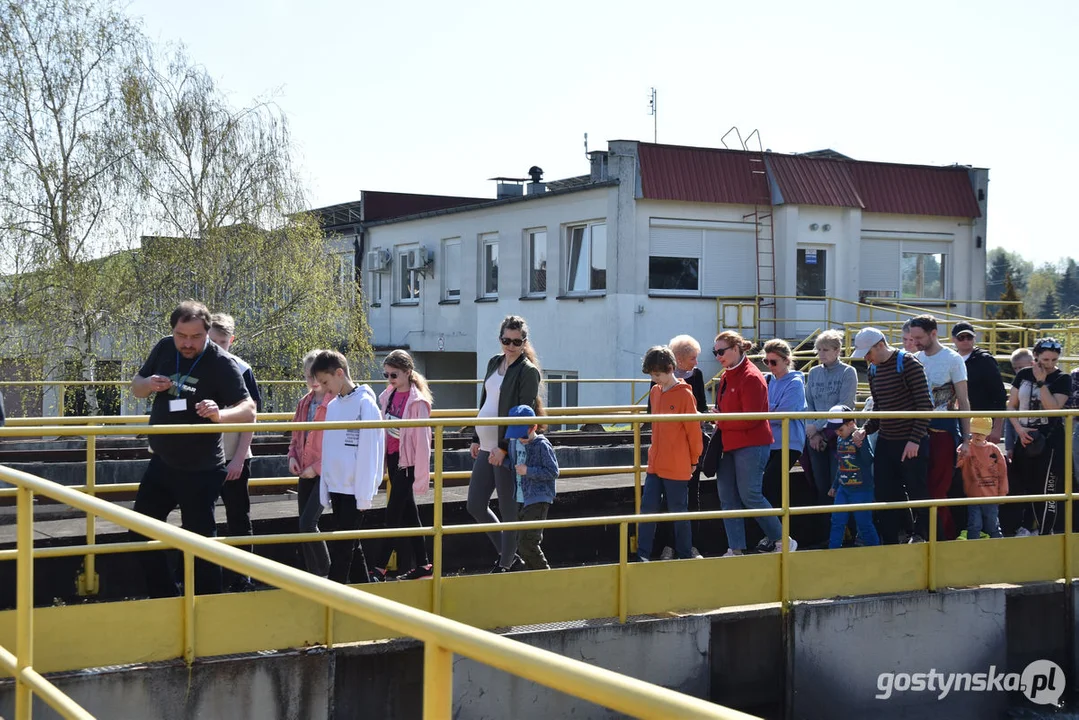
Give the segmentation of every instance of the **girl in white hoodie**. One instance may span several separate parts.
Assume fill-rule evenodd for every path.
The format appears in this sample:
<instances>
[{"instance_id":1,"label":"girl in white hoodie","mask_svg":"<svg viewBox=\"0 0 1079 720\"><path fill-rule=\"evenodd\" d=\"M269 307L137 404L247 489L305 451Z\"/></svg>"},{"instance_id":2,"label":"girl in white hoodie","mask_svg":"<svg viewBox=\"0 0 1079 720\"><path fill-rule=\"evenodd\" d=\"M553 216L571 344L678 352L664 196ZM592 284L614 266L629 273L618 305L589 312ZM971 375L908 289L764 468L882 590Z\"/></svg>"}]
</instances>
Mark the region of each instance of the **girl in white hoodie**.
<instances>
[{"instance_id":1,"label":"girl in white hoodie","mask_svg":"<svg viewBox=\"0 0 1079 720\"><path fill-rule=\"evenodd\" d=\"M390 480L390 491L385 513L385 527L421 527L414 494L426 492L429 486L432 431L430 427L403 427L386 429L386 465ZM432 398L426 379L416 371L412 357L405 350L394 350L385 357L383 374L387 381L387 387L379 397L379 404L385 420L430 418ZM385 580L387 565L395 548L400 562L406 545L411 547L413 567L397 579L416 579L432 576L432 566L429 562L423 537L416 536L409 538L388 538L383 541L372 572L373 580Z\"/></svg>"},{"instance_id":2,"label":"girl in white hoodie","mask_svg":"<svg viewBox=\"0 0 1079 720\"><path fill-rule=\"evenodd\" d=\"M323 507L332 507L336 530L358 530L362 523L362 511L370 508L383 476L383 460L385 449L385 432L381 429L325 430L323 436L320 499ZM355 421L380 421L382 417L375 394L368 385L356 386L350 377L347 360L340 352L323 349L314 359L310 370L324 391L335 396L326 409L326 422ZM357 577L359 582L369 582L366 560L358 539L332 542L329 578L342 583L348 583L353 562L359 562Z\"/></svg>"}]
</instances>

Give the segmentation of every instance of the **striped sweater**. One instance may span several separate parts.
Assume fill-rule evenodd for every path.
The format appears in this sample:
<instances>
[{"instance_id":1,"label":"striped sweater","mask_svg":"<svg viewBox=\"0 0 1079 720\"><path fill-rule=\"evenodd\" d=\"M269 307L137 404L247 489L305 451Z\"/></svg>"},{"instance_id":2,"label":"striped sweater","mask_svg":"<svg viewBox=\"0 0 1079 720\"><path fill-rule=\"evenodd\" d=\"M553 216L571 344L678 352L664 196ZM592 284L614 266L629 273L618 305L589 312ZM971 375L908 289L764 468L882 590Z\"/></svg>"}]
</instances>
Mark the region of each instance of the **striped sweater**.
<instances>
[{"instance_id":1,"label":"striped sweater","mask_svg":"<svg viewBox=\"0 0 1079 720\"><path fill-rule=\"evenodd\" d=\"M898 349L870 374L869 383L875 411L933 411L933 406L923 365L910 352L904 355L902 373L897 370ZM865 430L867 435L879 431L881 439L902 440L918 443L926 436L929 419L881 419L873 418L866 423Z\"/></svg>"}]
</instances>

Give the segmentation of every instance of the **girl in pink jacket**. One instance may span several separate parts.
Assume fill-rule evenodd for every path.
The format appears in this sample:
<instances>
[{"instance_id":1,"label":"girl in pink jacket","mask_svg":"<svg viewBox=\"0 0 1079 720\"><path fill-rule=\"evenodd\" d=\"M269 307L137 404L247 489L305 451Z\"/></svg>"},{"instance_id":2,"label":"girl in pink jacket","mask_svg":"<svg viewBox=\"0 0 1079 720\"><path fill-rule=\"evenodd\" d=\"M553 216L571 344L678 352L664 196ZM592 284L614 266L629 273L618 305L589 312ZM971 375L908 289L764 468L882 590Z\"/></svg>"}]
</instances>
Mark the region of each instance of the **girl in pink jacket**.
<instances>
[{"instance_id":1,"label":"girl in pink jacket","mask_svg":"<svg viewBox=\"0 0 1079 720\"><path fill-rule=\"evenodd\" d=\"M432 431L430 427L387 428L386 449L386 465L391 485L385 514L387 527L420 527L421 523L415 501L415 494L427 491L429 484ZM416 371L412 357L404 350L393 350L384 361L384 376L387 380L387 387L379 396L379 403L385 420L430 418L432 398L426 379ZM423 537L418 537L386 539L376 560L371 580L385 580L387 565L395 548L400 563L406 544L411 548L413 567L397 579L415 579L432 576L432 566L429 562Z\"/></svg>"},{"instance_id":2,"label":"girl in pink jacket","mask_svg":"<svg viewBox=\"0 0 1079 720\"><path fill-rule=\"evenodd\" d=\"M320 485L323 430L302 431L291 432L288 460L290 474L298 476L298 496L299 528L300 533L318 532L318 522L323 510L320 500ZM294 415L293 422L324 422L326 415L327 407L333 398L332 394L323 392L318 381L311 375L311 365L319 351L315 350L305 356L303 366L305 379L310 391L301 399ZM306 568L309 572L324 577L328 576L330 560L325 542L304 542L300 544Z\"/></svg>"}]
</instances>

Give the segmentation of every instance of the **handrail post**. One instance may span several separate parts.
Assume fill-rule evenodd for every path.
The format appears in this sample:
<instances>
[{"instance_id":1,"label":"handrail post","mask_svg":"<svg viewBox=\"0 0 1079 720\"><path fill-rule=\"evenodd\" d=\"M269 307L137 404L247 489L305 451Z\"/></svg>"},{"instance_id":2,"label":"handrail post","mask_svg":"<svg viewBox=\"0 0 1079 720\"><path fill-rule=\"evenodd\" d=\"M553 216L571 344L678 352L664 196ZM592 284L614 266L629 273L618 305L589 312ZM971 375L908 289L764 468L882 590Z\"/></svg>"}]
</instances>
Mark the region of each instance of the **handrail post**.
<instances>
[{"instance_id":1,"label":"handrail post","mask_svg":"<svg viewBox=\"0 0 1079 720\"><path fill-rule=\"evenodd\" d=\"M781 504L783 508L780 567L781 575L780 580L782 607L784 613L788 612L791 594L789 580L790 509L789 496L789 418L783 417L781 424L781 457L782 475Z\"/></svg>"},{"instance_id":2,"label":"handrail post","mask_svg":"<svg viewBox=\"0 0 1079 720\"><path fill-rule=\"evenodd\" d=\"M1072 578L1072 546L1074 513L1073 504L1073 465L1072 461L1074 448L1074 415L1069 415L1064 418L1065 437L1064 442L1064 463L1065 467L1064 476L1065 493L1067 497L1065 504L1065 538L1064 557L1065 567L1063 576L1066 583L1070 585Z\"/></svg>"},{"instance_id":3,"label":"handrail post","mask_svg":"<svg viewBox=\"0 0 1079 720\"><path fill-rule=\"evenodd\" d=\"M434 427L434 478L433 501L433 525L434 531L432 553L432 598L431 613L441 616L443 554L443 517L444 425L440 423Z\"/></svg>"},{"instance_id":4,"label":"handrail post","mask_svg":"<svg viewBox=\"0 0 1079 720\"><path fill-rule=\"evenodd\" d=\"M99 577L96 571L96 556L90 551L84 558L83 569L77 579L77 592L80 596L97 595L99 591ZM96 435L86 435L86 459L85 492L91 496L95 496L96 490ZM96 541L96 516L92 513L86 513L86 544L91 547Z\"/></svg>"},{"instance_id":5,"label":"handrail post","mask_svg":"<svg viewBox=\"0 0 1079 720\"><path fill-rule=\"evenodd\" d=\"M637 382L635 379L631 381L631 392L630 405L634 405L637 401L636 390L636 386Z\"/></svg>"},{"instance_id":6,"label":"handrail post","mask_svg":"<svg viewBox=\"0 0 1079 720\"><path fill-rule=\"evenodd\" d=\"M33 666L33 492L27 488L19 487L17 493L17 575L16 598L16 649L17 661L15 715L16 720L30 720L32 712L32 687L22 679L22 671Z\"/></svg>"},{"instance_id":7,"label":"handrail post","mask_svg":"<svg viewBox=\"0 0 1079 720\"><path fill-rule=\"evenodd\" d=\"M619 560L618 593L617 602L619 619L621 623L626 623L628 615L628 551L628 522L619 522Z\"/></svg>"},{"instance_id":8,"label":"handrail post","mask_svg":"<svg viewBox=\"0 0 1079 720\"><path fill-rule=\"evenodd\" d=\"M452 689L453 653L431 641L426 641L424 647L423 710L423 720L444 720L452 717Z\"/></svg>"},{"instance_id":9,"label":"handrail post","mask_svg":"<svg viewBox=\"0 0 1079 720\"><path fill-rule=\"evenodd\" d=\"M928 557L927 569L928 575L927 582L928 590L932 592L937 590L936 573L937 528L938 506L934 504L929 509L929 524Z\"/></svg>"},{"instance_id":10,"label":"handrail post","mask_svg":"<svg viewBox=\"0 0 1079 720\"><path fill-rule=\"evenodd\" d=\"M634 514L639 515L641 511L641 443L642 439L641 426L641 422L639 417L630 417L633 424L634 450L633 448L634 482ZM634 528L634 535L632 539L630 548L633 552L637 552L637 538L639 531L639 525L635 523Z\"/></svg>"},{"instance_id":11,"label":"handrail post","mask_svg":"<svg viewBox=\"0 0 1079 720\"><path fill-rule=\"evenodd\" d=\"M195 659L195 582L194 567L195 559L193 553L186 550L183 554L183 562L184 592L182 606L183 624L183 650L185 663L190 667Z\"/></svg>"}]
</instances>

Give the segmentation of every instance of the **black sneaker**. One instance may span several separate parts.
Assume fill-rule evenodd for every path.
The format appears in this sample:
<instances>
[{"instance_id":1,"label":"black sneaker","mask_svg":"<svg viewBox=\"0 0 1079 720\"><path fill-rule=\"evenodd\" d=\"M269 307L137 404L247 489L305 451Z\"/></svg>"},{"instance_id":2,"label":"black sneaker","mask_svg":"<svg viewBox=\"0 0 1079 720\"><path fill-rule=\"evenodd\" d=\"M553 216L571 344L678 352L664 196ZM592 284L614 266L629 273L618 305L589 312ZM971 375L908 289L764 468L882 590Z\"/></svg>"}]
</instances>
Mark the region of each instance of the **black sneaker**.
<instances>
[{"instance_id":1,"label":"black sneaker","mask_svg":"<svg viewBox=\"0 0 1079 720\"><path fill-rule=\"evenodd\" d=\"M509 572L517 569L525 563L519 555L515 555L514 559L510 567L502 567L499 560L496 562L493 568L490 572L492 574L504 572Z\"/></svg>"},{"instance_id":2,"label":"black sneaker","mask_svg":"<svg viewBox=\"0 0 1079 720\"><path fill-rule=\"evenodd\" d=\"M398 580L411 580L430 577L433 575L433 566L430 564L427 565L416 567L401 575L396 578Z\"/></svg>"},{"instance_id":3,"label":"black sneaker","mask_svg":"<svg viewBox=\"0 0 1079 720\"><path fill-rule=\"evenodd\" d=\"M510 568L502 567L499 563L495 563L494 567L490 572L490 574L507 573L511 571Z\"/></svg>"},{"instance_id":4,"label":"black sneaker","mask_svg":"<svg viewBox=\"0 0 1079 720\"><path fill-rule=\"evenodd\" d=\"M384 572L383 572L376 569L369 572L369 583L377 583L386 581L386 576Z\"/></svg>"},{"instance_id":5,"label":"black sneaker","mask_svg":"<svg viewBox=\"0 0 1079 720\"><path fill-rule=\"evenodd\" d=\"M776 544L775 541L770 540L765 536L756 546L755 550L759 553L768 553L773 552Z\"/></svg>"},{"instance_id":6,"label":"black sneaker","mask_svg":"<svg viewBox=\"0 0 1079 720\"><path fill-rule=\"evenodd\" d=\"M252 581L247 578L241 577L233 581L228 588L227 592L232 593L250 592L255 590L255 587Z\"/></svg>"}]
</instances>

